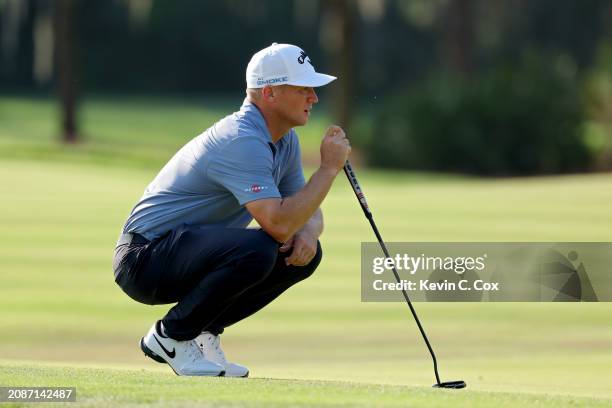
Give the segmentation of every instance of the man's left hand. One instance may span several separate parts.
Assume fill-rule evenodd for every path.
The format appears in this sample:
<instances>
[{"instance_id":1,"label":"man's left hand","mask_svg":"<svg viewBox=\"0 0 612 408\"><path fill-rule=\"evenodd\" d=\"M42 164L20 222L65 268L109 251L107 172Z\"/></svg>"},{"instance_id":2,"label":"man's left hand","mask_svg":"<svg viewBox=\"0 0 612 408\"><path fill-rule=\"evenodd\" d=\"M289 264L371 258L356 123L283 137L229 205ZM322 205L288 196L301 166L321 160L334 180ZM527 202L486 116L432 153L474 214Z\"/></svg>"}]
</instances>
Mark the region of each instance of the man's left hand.
<instances>
[{"instance_id":1,"label":"man's left hand","mask_svg":"<svg viewBox=\"0 0 612 408\"><path fill-rule=\"evenodd\" d=\"M301 231L297 233L280 247L279 251L284 253L288 251L292 248L293 249L290 255L285 259L286 265L303 266L309 264L316 254L317 248L317 238L306 232Z\"/></svg>"}]
</instances>

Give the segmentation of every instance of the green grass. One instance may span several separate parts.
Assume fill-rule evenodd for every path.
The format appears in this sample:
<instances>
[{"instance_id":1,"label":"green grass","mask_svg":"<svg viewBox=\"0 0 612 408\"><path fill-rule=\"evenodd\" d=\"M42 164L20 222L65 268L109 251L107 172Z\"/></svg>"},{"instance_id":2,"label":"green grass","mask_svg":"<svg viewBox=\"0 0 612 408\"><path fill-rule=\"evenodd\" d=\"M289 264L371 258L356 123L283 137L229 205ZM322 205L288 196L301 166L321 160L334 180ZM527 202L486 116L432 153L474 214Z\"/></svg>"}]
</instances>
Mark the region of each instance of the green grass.
<instances>
[{"instance_id":1,"label":"green grass","mask_svg":"<svg viewBox=\"0 0 612 408\"><path fill-rule=\"evenodd\" d=\"M610 401L592 398L565 396L537 395L521 393L500 393L464 390L437 390L428 388L330 381L296 380L261 378L245 380L218 378L193 378L177 377L168 373L151 370L110 369L75 367L63 367L51 365L24 365L10 363L0 367L0 379L5 384L15 386L31 383L32 379L43 381L48 386L73 386L77 388L78 406L93 407L117 406L188 407L248 406L253 407L404 407L408 406L429 407L453 406L474 408L495 406L499 408L523 406L536 407L574 407L578 406L599 407L609 406ZM59 405L70 407L72 402Z\"/></svg>"},{"instance_id":2,"label":"green grass","mask_svg":"<svg viewBox=\"0 0 612 408\"><path fill-rule=\"evenodd\" d=\"M111 97L97 97L84 99L81 104L78 122L82 139L80 144L72 146L61 146L56 142L60 139L59 112L54 100L47 98L30 98L0 95L0 158L34 158L48 160L79 162L92 162L104 164L156 168L161 167L177 149L220 119L238 109L244 98L240 94L234 97L210 98ZM318 145L328 121L322 107L316 107L309 125L299 130L304 152L309 158L318 153Z\"/></svg>"},{"instance_id":3,"label":"green grass","mask_svg":"<svg viewBox=\"0 0 612 408\"><path fill-rule=\"evenodd\" d=\"M22 129L40 128L44 135L51 127L39 118L19 124L32 116L24 114L21 119L0 120L0 143L10 140L23 154L0 152L0 385L77 385L80 405L98 407L115 405L192 406L543 406L612 406L612 325L612 304L466 303L417 303L417 309L439 357L442 380L465 379L469 389L459 391L432 390L433 377L429 355L404 304L360 303L360 241L373 241L373 235L346 182L339 178L325 203L324 259L315 276L290 290L262 312L225 331L223 342L227 355L251 368L249 380L176 378L169 369L143 357L136 343L153 321L168 308L134 303L114 284L111 265L114 242L129 211L156 172L148 152L142 156L143 163L105 162L94 148L91 159L79 159L79 154L57 147L58 155L26 156L30 143L34 151L52 139L20 140ZM611 241L612 227L612 174L518 179L479 179L357 169L380 230L387 241ZM103 121L106 131L111 152L122 147L121 124L111 106L106 117L101 104L89 113ZM0 113L24 111L34 112L40 102L0 99ZM175 145L164 145L162 133L151 132L150 148L169 158ZM185 106L170 116L187 115ZM147 109L142 108L141 119L147 119ZM85 122L94 134L94 122Z\"/></svg>"}]
</instances>

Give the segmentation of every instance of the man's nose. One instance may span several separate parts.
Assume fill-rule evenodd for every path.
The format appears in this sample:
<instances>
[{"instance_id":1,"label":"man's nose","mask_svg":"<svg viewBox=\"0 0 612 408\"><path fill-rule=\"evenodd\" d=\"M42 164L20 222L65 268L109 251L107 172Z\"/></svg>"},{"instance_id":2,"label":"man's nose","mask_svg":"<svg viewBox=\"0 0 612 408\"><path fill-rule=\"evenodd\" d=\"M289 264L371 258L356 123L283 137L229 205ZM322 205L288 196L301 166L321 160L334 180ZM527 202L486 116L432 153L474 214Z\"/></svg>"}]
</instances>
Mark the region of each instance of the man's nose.
<instances>
[{"instance_id":1,"label":"man's nose","mask_svg":"<svg viewBox=\"0 0 612 408\"><path fill-rule=\"evenodd\" d=\"M310 92L309 99L312 104L318 103L318 98L316 93L314 89L312 88L310 88Z\"/></svg>"}]
</instances>

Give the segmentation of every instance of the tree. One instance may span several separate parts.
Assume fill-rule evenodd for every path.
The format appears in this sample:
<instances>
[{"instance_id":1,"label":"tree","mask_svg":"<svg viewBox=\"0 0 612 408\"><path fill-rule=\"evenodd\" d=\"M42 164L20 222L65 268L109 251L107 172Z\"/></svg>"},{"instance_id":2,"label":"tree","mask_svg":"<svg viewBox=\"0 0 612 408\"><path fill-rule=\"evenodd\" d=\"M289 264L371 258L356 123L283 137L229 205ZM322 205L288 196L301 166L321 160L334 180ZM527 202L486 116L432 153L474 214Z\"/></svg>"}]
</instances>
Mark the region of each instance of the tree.
<instances>
[{"instance_id":1,"label":"tree","mask_svg":"<svg viewBox=\"0 0 612 408\"><path fill-rule=\"evenodd\" d=\"M473 70L474 44L475 39L474 32L474 11L475 5L473 0L451 0L443 12L443 17L441 22L443 39L442 44L443 62L455 73L465 78L469 77Z\"/></svg>"},{"instance_id":2,"label":"tree","mask_svg":"<svg viewBox=\"0 0 612 408\"><path fill-rule=\"evenodd\" d=\"M54 33L55 41L54 41L56 69L56 81L60 102L62 126L62 141L66 143L75 143L79 141L76 117L78 97L78 84L75 53L74 18L76 1L72 0L55 0L53 14Z\"/></svg>"},{"instance_id":3,"label":"tree","mask_svg":"<svg viewBox=\"0 0 612 408\"><path fill-rule=\"evenodd\" d=\"M355 94L355 70L353 44L356 29L355 24L354 12L351 0L328 0L322 2L324 15L321 21L322 42L332 56L332 68L341 80L336 82L333 87L333 109L335 118L343 128L349 129L351 125L352 102Z\"/></svg>"}]
</instances>

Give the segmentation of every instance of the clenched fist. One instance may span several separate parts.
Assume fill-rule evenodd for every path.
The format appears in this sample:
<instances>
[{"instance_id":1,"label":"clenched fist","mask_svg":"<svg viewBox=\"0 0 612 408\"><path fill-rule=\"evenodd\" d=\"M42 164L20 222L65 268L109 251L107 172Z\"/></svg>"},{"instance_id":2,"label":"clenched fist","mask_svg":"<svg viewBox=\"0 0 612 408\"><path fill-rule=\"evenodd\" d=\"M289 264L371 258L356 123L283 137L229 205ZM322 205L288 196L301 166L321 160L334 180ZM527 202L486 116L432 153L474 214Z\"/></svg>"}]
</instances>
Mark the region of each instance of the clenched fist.
<instances>
[{"instance_id":1,"label":"clenched fist","mask_svg":"<svg viewBox=\"0 0 612 408\"><path fill-rule=\"evenodd\" d=\"M336 171L340 171L344 165L351 151L350 143L346 137L345 132L339 126L333 125L327 129L321 144L320 150L321 158L321 167L331 168Z\"/></svg>"}]
</instances>

